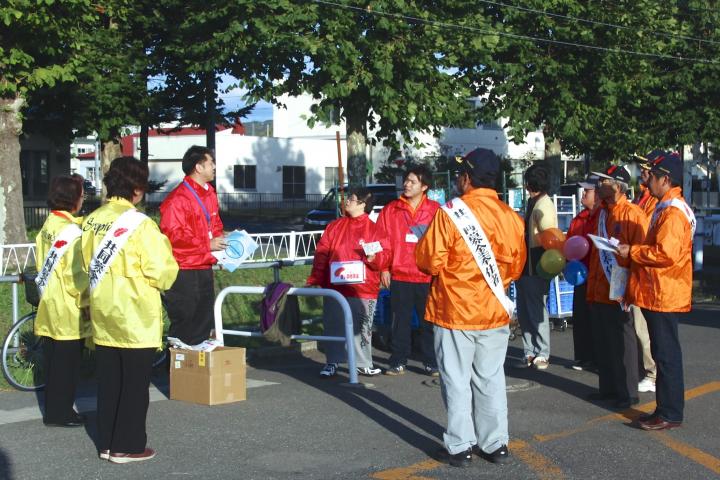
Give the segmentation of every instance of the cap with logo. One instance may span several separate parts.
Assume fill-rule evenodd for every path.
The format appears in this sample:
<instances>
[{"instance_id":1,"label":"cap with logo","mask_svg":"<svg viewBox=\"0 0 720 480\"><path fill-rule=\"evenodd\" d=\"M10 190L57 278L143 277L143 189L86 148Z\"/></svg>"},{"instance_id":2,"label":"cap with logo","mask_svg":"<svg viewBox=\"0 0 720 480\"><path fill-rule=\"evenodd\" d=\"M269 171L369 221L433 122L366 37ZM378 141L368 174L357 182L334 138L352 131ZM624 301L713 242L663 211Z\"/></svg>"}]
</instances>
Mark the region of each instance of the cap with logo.
<instances>
[{"instance_id":1,"label":"cap with logo","mask_svg":"<svg viewBox=\"0 0 720 480\"><path fill-rule=\"evenodd\" d=\"M650 170L652 166L652 162L658 158L662 156L669 155L670 152L666 152L659 149L655 149L644 156L638 155L633 155L634 159L638 164L639 168L646 170Z\"/></svg>"},{"instance_id":2,"label":"cap with logo","mask_svg":"<svg viewBox=\"0 0 720 480\"><path fill-rule=\"evenodd\" d=\"M683 182L683 163L677 152L665 152L665 154L657 157L653 161L650 169L650 173L669 176L672 181L681 186Z\"/></svg>"},{"instance_id":3,"label":"cap with logo","mask_svg":"<svg viewBox=\"0 0 720 480\"><path fill-rule=\"evenodd\" d=\"M458 164L457 169L458 173L466 173L471 177L481 179L490 176L497 176L500 169L500 158L491 150L482 148L478 148L466 154L464 157L455 157Z\"/></svg>"},{"instance_id":4,"label":"cap with logo","mask_svg":"<svg viewBox=\"0 0 720 480\"><path fill-rule=\"evenodd\" d=\"M601 179L608 179L627 184L629 184L631 176L627 168L623 165L611 165L603 172L590 172L595 175Z\"/></svg>"}]
</instances>

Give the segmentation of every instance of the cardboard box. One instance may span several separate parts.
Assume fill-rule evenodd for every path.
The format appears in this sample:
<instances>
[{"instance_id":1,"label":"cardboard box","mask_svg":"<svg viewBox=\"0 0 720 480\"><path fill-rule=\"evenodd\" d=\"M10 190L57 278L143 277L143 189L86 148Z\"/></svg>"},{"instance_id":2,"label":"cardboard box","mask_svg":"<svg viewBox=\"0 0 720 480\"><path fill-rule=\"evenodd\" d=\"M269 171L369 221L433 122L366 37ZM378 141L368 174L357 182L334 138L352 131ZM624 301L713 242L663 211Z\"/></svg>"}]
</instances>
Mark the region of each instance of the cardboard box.
<instances>
[{"instance_id":1,"label":"cardboard box","mask_svg":"<svg viewBox=\"0 0 720 480\"><path fill-rule=\"evenodd\" d=\"M179 349L170 349L171 354L170 377L170 398L172 399L207 405L215 405L246 400L246 352L244 348L228 347L219 347L211 352L202 352Z\"/></svg>"}]
</instances>

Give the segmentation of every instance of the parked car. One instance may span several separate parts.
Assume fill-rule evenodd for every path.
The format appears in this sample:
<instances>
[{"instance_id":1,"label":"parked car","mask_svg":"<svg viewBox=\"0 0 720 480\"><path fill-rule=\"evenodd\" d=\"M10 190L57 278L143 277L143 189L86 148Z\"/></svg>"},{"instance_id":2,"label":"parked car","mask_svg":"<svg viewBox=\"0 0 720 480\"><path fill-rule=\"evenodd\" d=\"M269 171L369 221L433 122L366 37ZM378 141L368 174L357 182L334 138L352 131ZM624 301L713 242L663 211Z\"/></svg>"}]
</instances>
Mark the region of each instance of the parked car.
<instances>
[{"instance_id":1,"label":"parked car","mask_svg":"<svg viewBox=\"0 0 720 480\"><path fill-rule=\"evenodd\" d=\"M304 220L304 230L308 231L317 230L323 230L329 223L340 215L337 194L337 188L332 188L315 208L307 213ZM398 190L394 184L368 184L367 187L373 194L374 200L374 205L373 210L370 215L371 219L375 221L381 208L394 199L398 198Z\"/></svg>"},{"instance_id":2,"label":"parked car","mask_svg":"<svg viewBox=\"0 0 720 480\"><path fill-rule=\"evenodd\" d=\"M96 188L90 180L84 180L83 187L84 192L86 196L94 196L98 193Z\"/></svg>"}]
</instances>

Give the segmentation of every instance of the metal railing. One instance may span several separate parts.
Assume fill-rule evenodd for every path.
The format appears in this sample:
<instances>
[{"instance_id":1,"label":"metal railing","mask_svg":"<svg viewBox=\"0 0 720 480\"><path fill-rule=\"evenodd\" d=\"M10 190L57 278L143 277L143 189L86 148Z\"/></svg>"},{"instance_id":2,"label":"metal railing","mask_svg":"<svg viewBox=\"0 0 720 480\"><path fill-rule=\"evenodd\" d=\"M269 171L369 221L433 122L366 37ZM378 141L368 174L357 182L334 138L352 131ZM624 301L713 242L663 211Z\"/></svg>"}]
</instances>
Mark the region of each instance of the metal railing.
<instances>
[{"instance_id":1,"label":"metal railing","mask_svg":"<svg viewBox=\"0 0 720 480\"><path fill-rule=\"evenodd\" d=\"M345 332L345 337L304 335L291 335L290 339L299 340L308 340L338 342L345 342L347 354L349 375L349 384L358 385L358 377L353 340L353 325L352 314L347 300L335 290L314 288L289 288L287 295L308 296L320 296L333 298L339 303L343 311ZM263 337L262 333L254 331L223 329L222 305L226 297L230 294L248 294L263 295L266 287L238 286L225 287L217 296L214 305L215 333L217 339L224 344L224 335L230 335L250 337Z\"/></svg>"}]
</instances>

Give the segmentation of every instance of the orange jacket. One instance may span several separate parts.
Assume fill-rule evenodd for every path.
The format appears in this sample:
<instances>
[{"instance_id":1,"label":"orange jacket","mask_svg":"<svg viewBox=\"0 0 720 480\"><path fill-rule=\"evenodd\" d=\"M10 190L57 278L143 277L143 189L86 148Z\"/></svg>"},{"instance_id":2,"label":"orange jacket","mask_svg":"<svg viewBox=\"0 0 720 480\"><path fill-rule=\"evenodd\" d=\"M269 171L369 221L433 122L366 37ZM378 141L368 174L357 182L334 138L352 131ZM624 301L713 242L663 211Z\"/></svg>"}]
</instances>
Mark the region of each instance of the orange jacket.
<instances>
[{"instance_id":1,"label":"orange jacket","mask_svg":"<svg viewBox=\"0 0 720 480\"><path fill-rule=\"evenodd\" d=\"M415 250L415 257L419 269L433 276L425 314L426 320L444 328L466 330L483 330L496 328L509 324L509 317L487 283L465 241L452 220L444 210L439 209L426 233ZM492 247L504 285L507 289L511 281L520 278L526 258L526 248L524 240L524 221L509 206L499 200L496 191L483 188L476 188L461 197L479 221Z\"/></svg>"},{"instance_id":2,"label":"orange jacket","mask_svg":"<svg viewBox=\"0 0 720 480\"><path fill-rule=\"evenodd\" d=\"M602 207L607 209L606 228L607 234L611 237L617 238L621 244L637 245L644 241L648 226L649 220L640 207L629 202L626 197L621 196L616 204ZM588 302L594 302L612 304L616 302L609 299L609 283L600 263L599 251L595 248L591 248L586 298ZM628 260L616 257L619 265L627 268L629 264ZM594 234L599 235L597 228Z\"/></svg>"},{"instance_id":3,"label":"orange jacket","mask_svg":"<svg viewBox=\"0 0 720 480\"><path fill-rule=\"evenodd\" d=\"M691 310L692 282L692 230L685 214L675 207L667 207L658 216L654 225L649 230L645 240L642 244L631 246L629 255L632 262L628 290L628 301L636 306L654 311L667 312L686 312ZM660 201L670 200L674 198L683 199L680 187L674 187Z\"/></svg>"},{"instance_id":4,"label":"orange jacket","mask_svg":"<svg viewBox=\"0 0 720 480\"><path fill-rule=\"evenodd\" d=\"M658 202L658 201L655 197L651 195L648 189L642 185L640 185L640 195L633 202L643 209L643 210L649 219L651 217Z\"/></svg>"}]
</instances>

